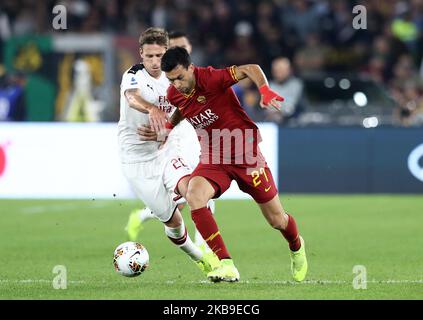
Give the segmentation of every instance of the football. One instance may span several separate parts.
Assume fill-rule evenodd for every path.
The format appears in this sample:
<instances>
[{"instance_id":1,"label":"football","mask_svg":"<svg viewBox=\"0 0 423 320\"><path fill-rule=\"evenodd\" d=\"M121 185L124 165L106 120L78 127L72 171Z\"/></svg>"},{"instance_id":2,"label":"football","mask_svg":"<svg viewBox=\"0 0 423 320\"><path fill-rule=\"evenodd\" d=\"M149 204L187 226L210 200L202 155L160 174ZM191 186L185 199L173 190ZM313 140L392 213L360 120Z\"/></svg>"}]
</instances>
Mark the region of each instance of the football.
<instances>
[{"instance_id":1,"label":"football","mask_svg":"<svg viewBox=\"0 0 423 320\"><path fill-rule=\"evenodd\" d=\"M149 264L149 255L147 250L142 244L135 242L130 241L121 244L115 249L113 258L113 262L115 271L124 276L129 277L133 277L138 276L145 271Z\"/></svg>"}]
</instances>

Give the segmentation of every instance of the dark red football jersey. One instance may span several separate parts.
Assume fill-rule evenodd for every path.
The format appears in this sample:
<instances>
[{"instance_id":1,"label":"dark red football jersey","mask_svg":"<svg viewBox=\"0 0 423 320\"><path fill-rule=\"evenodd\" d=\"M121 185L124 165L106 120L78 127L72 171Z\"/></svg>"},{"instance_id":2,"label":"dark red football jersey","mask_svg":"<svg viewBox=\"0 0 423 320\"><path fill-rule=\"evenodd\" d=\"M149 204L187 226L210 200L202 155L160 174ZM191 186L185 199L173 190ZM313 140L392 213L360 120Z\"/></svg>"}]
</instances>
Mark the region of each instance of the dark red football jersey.
<instances>
[{"instance_id":1,"label":"dark red football jersey","mask_svg":"<svg viewBox=\"0 0 423 320\"><path fill-rule=\"evenodd\" d=\"M178 108L184 117L195 128L200 141L201 149L201 161L209 163L234 163L238 164L243 163L251 164L252 159L246 160L246 154L256 158L257 152L257 146L261 139L258 128L243 109L231 86L238 82L233 66L225 69L215 69L211 67L195 67L194 74L196 83L195 87L189 95L182 94L171 84L168 89L167 94L169 102Z\"/></svg>"}]
</instances>

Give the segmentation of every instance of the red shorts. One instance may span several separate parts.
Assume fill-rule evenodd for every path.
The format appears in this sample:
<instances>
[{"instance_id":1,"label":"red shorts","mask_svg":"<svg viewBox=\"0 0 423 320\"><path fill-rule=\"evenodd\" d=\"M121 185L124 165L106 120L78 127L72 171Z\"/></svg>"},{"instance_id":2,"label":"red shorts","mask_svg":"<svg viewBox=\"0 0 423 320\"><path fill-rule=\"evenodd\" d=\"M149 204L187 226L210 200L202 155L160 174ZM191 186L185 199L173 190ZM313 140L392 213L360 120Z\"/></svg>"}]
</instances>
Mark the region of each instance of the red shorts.
<instances>
[{"instance_id":1,"label":"red shorts","mask_svg":"<svg viewBox=\"0 0 423 320\"><path fill-rule=\"evenodd\" d=\"M264 203L269 201L275 197L278 193L278 191L267 163L264 163L264 166L258 169L250 167L246 165L218 164L204 164L200 162L191 175L191 178L195 176L200 176L206 178L212 185L215 190L214 198L220 197L230 186L232 180L235 180L242 191L252 196L253 199L258 203Z\"/></svg>"}]
</instances>

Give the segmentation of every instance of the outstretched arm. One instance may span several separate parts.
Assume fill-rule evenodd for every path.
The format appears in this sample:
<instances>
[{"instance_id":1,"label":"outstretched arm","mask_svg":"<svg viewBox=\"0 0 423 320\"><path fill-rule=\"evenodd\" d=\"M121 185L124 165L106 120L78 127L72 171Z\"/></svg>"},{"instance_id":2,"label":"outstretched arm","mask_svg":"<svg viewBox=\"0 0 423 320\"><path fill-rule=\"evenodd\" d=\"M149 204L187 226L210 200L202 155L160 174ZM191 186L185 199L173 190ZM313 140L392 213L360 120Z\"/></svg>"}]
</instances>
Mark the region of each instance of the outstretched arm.
<instances>
[{"instance_id":1,"label":"outstretched arm","mask_svg":"<svg viewBox=\"0 0 423 320\"><path fill-rule=\"evenodd\" d=\"M140 137L140 140L145 141L159 141L159 137L155 131L151 129L151 126L147 126L143 125L144 126L138 127L137 132ZM182 115L178 109L176 109L172 115L166 123L167 135L180 121L184 120Z\"/></svg>"},{"instance_id":2,"label":"outstretched arm","mask_svg":"<svg viewBox=\"0 0 423 320\"><path fill-rule=\"evenodd\" d=\"M150 125L153 130L158 133L164 131L167 118L166 113L158 108L158 107L148 102L141 97L140 89L129 89L125 91L125 96L128 103L130 107L140 112L149 114Z\"/></svg>"},{"instance_id":3,"label":"outstretched arm","mask_svg":"<svg viewBox=\"0 0 423 320\"><path fill-rule=\"evenodd\" d=\"M246 65L236 66L234 69L235 73L235 77L239 80L245 79L247 77L253 81L259 90L261 97L260 105L264 108L271 106L279 110L280 106L279 101L281 102L285 99L269 88L267 79L264 73L259 65L255 64L248 64Z\"/></svg>"}]
</instances>

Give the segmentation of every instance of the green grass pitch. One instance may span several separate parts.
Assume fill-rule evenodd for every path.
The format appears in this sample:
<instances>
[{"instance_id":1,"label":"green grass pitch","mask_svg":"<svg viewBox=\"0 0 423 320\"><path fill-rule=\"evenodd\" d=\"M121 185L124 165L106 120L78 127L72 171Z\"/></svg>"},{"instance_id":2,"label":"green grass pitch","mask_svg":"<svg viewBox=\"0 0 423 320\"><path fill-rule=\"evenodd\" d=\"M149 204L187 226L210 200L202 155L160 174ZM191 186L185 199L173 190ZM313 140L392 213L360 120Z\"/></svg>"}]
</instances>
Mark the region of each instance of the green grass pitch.
<instances>
[{"instance_id":1,"label":"green grass pitch","mask_svg":"<svg viewBox=\"0 0 423 320\"><path fill-rule=\"evenodd\" d=\"M338 196L314 195L282 195L283 205L295 218L305 240L309 263L309 272L305 282L299 284L291 281L288 247L280 233L268 226L254 202L248 200L230 201L218 200L216 218L229 250L240 272L241 278L239 283L209 283L193 263L165 237L162 224L157 221L149 221L138 240L147 247L150 255L150 265L147 271L138 278L125 278L114 272L112 258L115 247L126 240L124 229L130 210L140 205L137 201L107 200L72 201L66 200L0 200L0 299L239 299L423 299L423 196L358 195ZM58 264L66 267L67 289L53 289L53 280L58 274L52 270ZM354 289L353 278L365 276L362 272L352 272L355 265L365 266L367 280L366 289ZM193 225L185 208L184 216L192 235Z\"/></svg>"}]
</instances>

